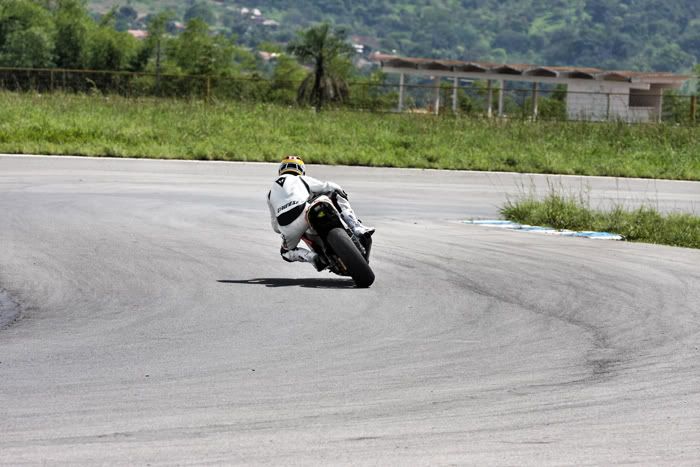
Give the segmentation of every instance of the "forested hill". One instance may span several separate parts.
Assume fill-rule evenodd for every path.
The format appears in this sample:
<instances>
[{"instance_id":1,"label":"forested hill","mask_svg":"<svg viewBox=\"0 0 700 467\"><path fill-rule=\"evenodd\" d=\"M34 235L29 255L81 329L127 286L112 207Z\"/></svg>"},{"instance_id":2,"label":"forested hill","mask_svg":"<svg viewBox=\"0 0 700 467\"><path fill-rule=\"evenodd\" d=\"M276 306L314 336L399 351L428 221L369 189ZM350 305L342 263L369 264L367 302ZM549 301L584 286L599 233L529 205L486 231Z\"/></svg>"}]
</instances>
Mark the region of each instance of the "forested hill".
<instances>
[{"instance_id":1,"label":"forested hill","mask_svg":"<svg viewBox=\"0 0 700 467\"><path fill-rule=\"evenodd\" d=\"M180 20L199 15L217 29L235 33L239 42L253 47L262 41L285 42L300 28L323 20L344 27L350 36L363 36L363 41L383 51L409 56L563 65L595 66L604 68L673 71L689 70L700 58L700 0L382 0L164 0L89 0L89 7L95 11L102 11L111 6L129 6L142 15L173 7Z\"/></svg>"}]
</instances>

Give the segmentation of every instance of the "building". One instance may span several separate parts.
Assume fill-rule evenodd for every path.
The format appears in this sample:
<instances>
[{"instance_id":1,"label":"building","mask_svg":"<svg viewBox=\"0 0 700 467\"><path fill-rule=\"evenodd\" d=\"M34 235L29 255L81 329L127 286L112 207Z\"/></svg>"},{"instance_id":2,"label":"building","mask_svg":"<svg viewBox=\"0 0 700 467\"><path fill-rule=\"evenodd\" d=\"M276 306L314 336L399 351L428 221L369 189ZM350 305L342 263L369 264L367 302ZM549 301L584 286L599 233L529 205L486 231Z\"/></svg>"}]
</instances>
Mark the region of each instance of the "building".
<instances>
[{"instance_id":1,"label":"building","mask_svg":"<svg viewBox=\"0 0 700 467\"><path fill-rule=\"evenodd\" d=\"M149 34L148 31L144 30L134 29L129 29L128 31L127 29L127 33L133 37L140 40L143 40L147 38Z\"/></svg>"},{"instance_id":2,"label":"building","mask_svg":"<svg viewBox=\"0 0 700 467\"><path fill-rule=\"evenodd\" d=\"M630 122L651 122L660 120L663 101L663 92L668 89L679 89L690 77L668 73L650 73L630 71L608 71L595 68L577 67L551 67L522 64L499 64L495 63L398 57L394 55L374 54L371 58L380 64L385 73L400 74L399 111L403 110L405 87L405 76L420 76L432 79L437 91L443 79L450 79L453 85L452 108L457 111L457 91L461 80L487 80L489 96L497 87L498 97L497 115L503 116L503 90L508 88L508 83L523 82L532 83L532 116L538 116L537 100L542 84L553 85L565 85L567 90L566 104L568 118L574 120L620 120ZM440 93L436 91L433 109L437 112L440 106ZM487 113L490 117L495 112L491 107L492 99L488 99Z\"/></svg>"}]
</instances>

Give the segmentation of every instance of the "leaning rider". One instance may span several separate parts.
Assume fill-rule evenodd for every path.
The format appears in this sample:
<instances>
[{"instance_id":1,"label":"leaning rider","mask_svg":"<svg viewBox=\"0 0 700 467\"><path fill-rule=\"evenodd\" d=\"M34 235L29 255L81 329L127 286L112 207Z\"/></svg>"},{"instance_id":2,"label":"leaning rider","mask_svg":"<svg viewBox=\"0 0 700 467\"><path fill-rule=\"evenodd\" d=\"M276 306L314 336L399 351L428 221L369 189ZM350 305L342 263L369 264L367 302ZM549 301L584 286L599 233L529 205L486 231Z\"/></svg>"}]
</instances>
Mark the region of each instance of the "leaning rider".
<instances>
[{"instance_id":1,"label":"leaning rider","mask_svg":"<svg viewBox=\"0 0 700 467\"><path fill-rule=\"evenodd\" d=\"M312 177L305 175L304 161L296 155L288 155L281 161L278 171L279 176L274 182L267 196L267 201L270 212L272 228L275 232L280 233L282 238L281 255L284 260L290 262L298 261L311 263L319 271L323 270L327 265L321 256L307 248L300 240L308 228L306 217L306 212L309 206L309 201L319 195L327 195L333 198L340 212L341 217L354 234L359 237L372 235L376 229L364 226L356 216L348 200L348 196L338 184L331 182L323 182Z\"/></svg>"}]
</instances>

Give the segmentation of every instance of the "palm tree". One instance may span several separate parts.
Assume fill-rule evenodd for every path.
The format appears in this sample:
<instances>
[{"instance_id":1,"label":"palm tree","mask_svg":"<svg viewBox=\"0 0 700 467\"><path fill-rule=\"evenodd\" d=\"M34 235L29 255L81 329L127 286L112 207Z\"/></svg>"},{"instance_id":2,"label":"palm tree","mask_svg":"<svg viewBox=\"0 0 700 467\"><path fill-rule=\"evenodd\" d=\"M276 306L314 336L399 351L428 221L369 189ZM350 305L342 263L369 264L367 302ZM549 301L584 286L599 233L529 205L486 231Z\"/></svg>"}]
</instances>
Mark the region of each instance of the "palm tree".
<instances>
[{"instance_id":1,"label":"palm tree","mask_svg":"<svg viewBox=\"0 0 700 467\"><path fill-rule=\"evenodd\" d=\"M324 23L298 33L298 37L288 44L287 51L305 62L311 62L313 69L300 85L297 98L299 102L309 102L315 107L316 111L320 111L326 101L343 101L348 97L349 91L348 85L342 74L333 65L349 56L353 49L346 41L343 34L330 31L330 24Z\"/></svg>"}]
</instances>

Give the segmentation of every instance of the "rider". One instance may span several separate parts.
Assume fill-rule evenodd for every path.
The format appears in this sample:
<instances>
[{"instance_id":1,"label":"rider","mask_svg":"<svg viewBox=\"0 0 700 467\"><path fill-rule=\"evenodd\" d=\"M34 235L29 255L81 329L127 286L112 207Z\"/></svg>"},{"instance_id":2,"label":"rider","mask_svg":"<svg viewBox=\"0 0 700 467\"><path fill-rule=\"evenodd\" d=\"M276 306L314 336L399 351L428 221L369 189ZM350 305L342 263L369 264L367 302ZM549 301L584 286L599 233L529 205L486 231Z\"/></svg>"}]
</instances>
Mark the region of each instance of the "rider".
<instances>
[{"instance_id":1,"label":"rider","mask_svg":"<svg viewBox=\"0 0 700 467\"><path fill-rule=\"evenodd\" d=\"M306 214L310 199L323 194L331 196L338 207L342 218L356 236L371 236L376 229L364 226L356 216L347 200L348 196L340 186L332 182L324 182L305 175L304 161L299 157L294 155L284 156L279 166L277 178L267 196L267 201L270 212L272 228L276 232L281 234L282 242L280 253L284 260L290 262L298 261L311 263L319 271L323 270L327 265L321 256L307 248L299 247L301 238L308 228Z\"/></svg>"}]
</instances>

